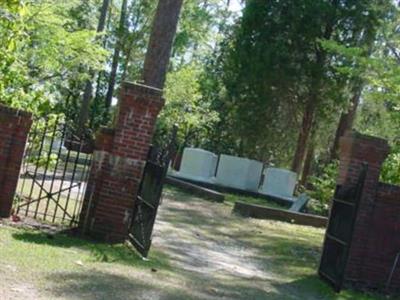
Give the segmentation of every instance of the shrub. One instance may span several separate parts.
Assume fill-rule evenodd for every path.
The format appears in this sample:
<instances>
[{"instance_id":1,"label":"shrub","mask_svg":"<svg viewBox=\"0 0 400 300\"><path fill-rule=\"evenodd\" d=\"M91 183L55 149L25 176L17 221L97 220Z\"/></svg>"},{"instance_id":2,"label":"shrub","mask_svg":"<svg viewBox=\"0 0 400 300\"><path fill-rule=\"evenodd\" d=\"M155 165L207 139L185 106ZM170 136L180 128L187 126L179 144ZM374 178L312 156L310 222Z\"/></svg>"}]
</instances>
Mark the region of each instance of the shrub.
<instances>
[{"instance_id":1,"label":"shrub","mask_svg":"<svg viewBox=\"0 0 400 300\"><path fill-rule=\"evenodd\" d=\"M322 169L321 175L317 176L312 176L310 179L310 183L312 187L312 190L309 190L308 193L311 198L308 204L307 208L309 212L321 215L328 215L329 209L329 205L334 193L336 186L336 182L338 174L338 160L328 164Z\"/></svg>"},{"instance_id":2,"label":"shrub","mask_svg":"<svg viewBox=\"0 0 400 300\"><path fill-rule=\"evenodd\" d=\"M391 184L400 185L400 151L396 151L398 152L392 152L388 157L383 165L381 175L381 181L387 183Z\"/></svg>"}]
</instances>

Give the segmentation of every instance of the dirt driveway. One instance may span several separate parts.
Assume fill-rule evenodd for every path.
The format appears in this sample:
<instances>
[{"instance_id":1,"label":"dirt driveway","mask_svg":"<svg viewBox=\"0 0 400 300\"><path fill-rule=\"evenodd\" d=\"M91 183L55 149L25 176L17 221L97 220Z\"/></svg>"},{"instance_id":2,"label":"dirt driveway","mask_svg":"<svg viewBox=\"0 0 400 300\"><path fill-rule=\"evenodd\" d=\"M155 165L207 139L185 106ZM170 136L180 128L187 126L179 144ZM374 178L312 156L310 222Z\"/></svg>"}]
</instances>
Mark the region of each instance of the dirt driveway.
<instances>
[{"instance_id":1,"label":"dirt driveway","mask_svg":"<svg viewBox=\"0 0 400 300\"><path fill-rule=\"evenodd\" d=\"M281 223L242 218L231 214L232 206L225 204L219 204L193 198L187 199L185 194L169 190L166 195L160 210L154 232L153 245L169 256L171 265L178 270L186 280L185 284L187 289L191 291L192 295L204 299L282 299L282 292L286 292L285 299L303 299L304 294L299 290L291 295L288 291L292 289L297 290L296 284L292 285L294 275L300 271L304 275L298 279L315 281L319 279L315 276L317 263L319 258L319 246L322 240L323 230ZM308 294L308 299L314 299L313 295ZM291 262L295 262L293 266L289 266Z\"/></svg>"}]
</instances>

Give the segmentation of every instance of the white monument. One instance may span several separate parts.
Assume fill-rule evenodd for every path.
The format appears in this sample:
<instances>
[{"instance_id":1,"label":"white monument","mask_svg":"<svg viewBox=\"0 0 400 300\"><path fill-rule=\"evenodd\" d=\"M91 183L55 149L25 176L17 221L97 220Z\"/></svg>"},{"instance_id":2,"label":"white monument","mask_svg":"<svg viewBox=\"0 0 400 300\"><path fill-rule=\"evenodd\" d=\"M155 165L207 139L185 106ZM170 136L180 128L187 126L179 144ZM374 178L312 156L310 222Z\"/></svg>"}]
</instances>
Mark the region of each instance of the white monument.
<instances>
[{"instance_id":1,"label":"white monument","mask_svg":"<svg viewBox=\"0 0 400 300\"><path fill-rule=\"evenodd\" d=\"M279 198L282 198L291 201L295 201L297 198L293 196L294 191L297 181L297 174L291 171L283 169L275 168L267 168L264 172L264 181L262 186L260 187L259 192L263 194Z\"/></svg>"},{"instance_id":2,"label":"white monument","mask_svg":"<svg viewBox=\"0 0 400 300\"><path fill-rule=\"evenodd\" d=\"M173 172L171 175L182 178L196 181L205 182L210 182L212 178L215 174L218 158L218 156L211 152L202 149L194 148L185 148L183 154L180 168L179 172Z\"/></svg>"},{"instance_id":3,"label":"white monument","mask_svg":"<svg viewBox=\"0 0 400 300\"><path fill-rule=\"evenodd\" d=\"M214 180L215 184L238 189L251 191L256 192L258 191L261 176L263 167L262 163L254 160L226 155L221 155L219 160L217 172L216 177Z\"/></svg>"}]
</instances>

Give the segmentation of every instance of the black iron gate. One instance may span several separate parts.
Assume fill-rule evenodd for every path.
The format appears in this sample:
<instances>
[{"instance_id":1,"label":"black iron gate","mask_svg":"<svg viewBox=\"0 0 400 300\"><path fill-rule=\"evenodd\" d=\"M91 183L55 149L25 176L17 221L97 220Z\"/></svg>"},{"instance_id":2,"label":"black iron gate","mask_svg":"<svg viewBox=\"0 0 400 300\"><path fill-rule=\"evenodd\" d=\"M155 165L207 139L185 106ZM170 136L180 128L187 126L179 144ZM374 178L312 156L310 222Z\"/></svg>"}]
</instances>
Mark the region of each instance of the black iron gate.
<instances>
[{"instance_id":1,"label":"black iron gate","mask_svg":"<svg viewBox=\"0 0 400 300\"><path fill-rule=\"evenodd\" d=\"M168 169L172 154L175 152L175 143L177 131L177 127L174 127L171 139L167 147L158 147L152 146L149 152L138 194L134 205L132 221L129 228L129 232L128 236L129 240L143 257L147 257L151 244L151 240L153 229L157 214L158 207L160 204L164 182Z\"/></svg>"},{"instance_id":2,"label":"black iron gate","mask_svg":"<svg viewBox=\"0 0 400 300\"><path fill-rule=\"evenodd\" d=\"M341 289L343 284L345 268L346 268L351 243L353 236L354 226L365 180L368 167L366 163L362 169L357 182L355 186L348 188L338 185L335 192L327 228L319 270L319 275L325 280L331 284L338 293Z\"/></svg>"},{"instance_id":3,"label":"black iron gate","mask_svg":"<svg viewBox=\"0 0 400 300\"><path fill-rule=\"evenodd\" d=\"M14 206L14 211L17 215L29 217L40 220L71 226L77 224L91 161L92 143L87 132L77 135L71 126L57 118L45 119L35 120L34 126L29 135L18 183Z\"/></svg>"}]
</instances>

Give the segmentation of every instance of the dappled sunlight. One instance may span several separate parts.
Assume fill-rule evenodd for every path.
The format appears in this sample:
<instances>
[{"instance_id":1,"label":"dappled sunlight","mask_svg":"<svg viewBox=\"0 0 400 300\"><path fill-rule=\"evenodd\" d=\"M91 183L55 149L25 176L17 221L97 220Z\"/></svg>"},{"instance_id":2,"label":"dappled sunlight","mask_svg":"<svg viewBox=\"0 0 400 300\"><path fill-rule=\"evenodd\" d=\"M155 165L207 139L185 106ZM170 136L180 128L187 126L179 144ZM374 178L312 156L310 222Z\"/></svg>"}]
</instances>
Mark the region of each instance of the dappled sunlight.
<instances>
[{"instance_id":1,"label":"dappled sunlight","mask_svg":"<svg viewBox=\"0 0 400 300\"><path fill-rule=\"evenodd\" d=\"M45 233L33 230L0 227L0 263L6 267L6 271L0 271L0 277L4 281L0 286L0 291L7 289L7 282L19 282L15 287L23 295L34 295L34 299L227 299L316 299L348 300L353 299L380 299L345 290L339 296L316 275L324 232L320 229L272 221L241 218L231 213L231 209L223 204L215 203L175 190L166 189L163 203L160 207L154 231L153 243L148 260L144 260L126 244L110 245L73 237L63 233Z\"/></svg>"},{"instance_id":2,"label":"dappled sunlight","mask_svg":"<svg viewBox=\"0 0 400 300\"><path fill-rule=\"evenodd\" d=\"M160 209L154 232L153 248L159 249L170 257L170 264L184 275L187 281L194 282L205 280L211 288L210 297L217 295L222 298L231 299L321 299L322 295L327 299L350 299L355 296L351 292L349 297L342 293L339 298L326 284L319 280L317 272L324 230L310 227L265 220L246 219L233 215L229 207L219 204L210 202L175 190L168 189L164 196L164 201Z\"/></svg>"},{"instance_id":3,"label":"dappled sunlight","mask_svg":"<svg viewBox=\"0 0 400 300\"><path fill-rule=\"evenodd\" d=\"M140 279L134 278L111 272L106 272L94 269L81 272L51 274L47 279L50 282L49 293L55 297L69 298L74 299L122 299L158 299L162 297L162 299L187 299L189 295L186 293L177 289L170 291L167 286L161 286L156 289L152 288L154 278L152 279L145 276Z\"/></svg>"}]
</instances>

